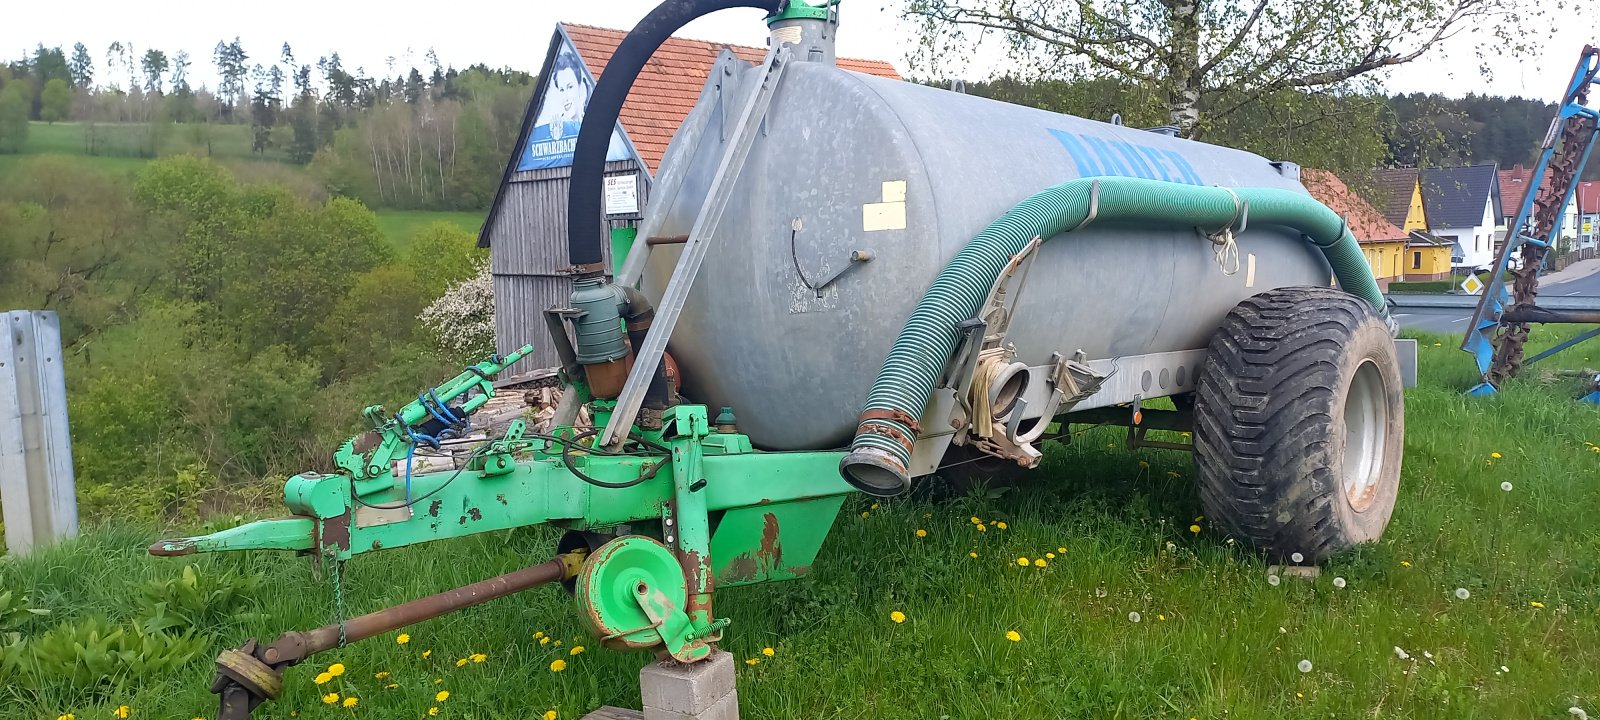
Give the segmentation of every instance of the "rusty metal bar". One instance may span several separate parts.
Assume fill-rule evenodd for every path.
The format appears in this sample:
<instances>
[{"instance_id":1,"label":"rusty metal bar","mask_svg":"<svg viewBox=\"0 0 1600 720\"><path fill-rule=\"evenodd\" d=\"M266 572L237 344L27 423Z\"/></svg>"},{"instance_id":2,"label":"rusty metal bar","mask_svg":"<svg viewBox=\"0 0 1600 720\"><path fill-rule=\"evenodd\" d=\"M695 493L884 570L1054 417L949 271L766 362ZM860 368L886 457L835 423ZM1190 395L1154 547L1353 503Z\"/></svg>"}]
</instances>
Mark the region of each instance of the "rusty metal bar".
<instances>
[{"instance_id":1,"label":"rusty metal bar","mask_svg":"<svg viewBox=\"0 0 1600 720\"><path fill-rule=\"evenodd\" d=\"M575 576L585 557L584 551L561 554L548 562L356 617L341 624L332 624L308 631L290 631L263 648L254 639L235 650L226 650L217 657L217 673L211 688L220 698L219 720L248 720L253 709L282 691L282 669L301 662L313 655L340 646L342 626L344 643L354 642L552 582Z\"/></svg>"},{"instance_id":2,"label":"rusty metal bar","mask_svg":"<svg viewBox=\"0 0 1600 720\"><path fill-rule=\"evenodd\" d=\"M687 235L679 235L677 236L654 236L646 238L646 245L653 246L679 244L686 244L689 239Z\"/></svg>"},{"instance_id":3,"label":"rusty metal bar","mask_svg":"<svg viewBox=\"0 0 1600 720\"><path fill-rule=\"evenodd\" d=\"M1508 323L1575 323L1579 324L1600 323L1600 310L1571 310L1551 309L1538 306L1515 306L1502 313L1502 321Z\"/></svg>"}]
</instances>

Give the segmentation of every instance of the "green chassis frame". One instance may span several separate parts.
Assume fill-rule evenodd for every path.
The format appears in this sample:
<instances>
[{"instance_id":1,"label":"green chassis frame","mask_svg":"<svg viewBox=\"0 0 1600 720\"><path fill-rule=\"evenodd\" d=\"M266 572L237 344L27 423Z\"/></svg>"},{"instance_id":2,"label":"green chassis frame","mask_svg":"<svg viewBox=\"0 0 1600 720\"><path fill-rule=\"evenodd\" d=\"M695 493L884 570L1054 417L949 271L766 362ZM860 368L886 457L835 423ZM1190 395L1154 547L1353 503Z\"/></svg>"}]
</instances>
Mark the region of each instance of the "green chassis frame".
<instances>
[{"instance_id":1,"label":"green chassis frame","mask_svg":"<svg viewBox=\"0 0 1600 720\"><path fill-rule=\"evenodd\" d=\"M428 404L420 398L389 418L376 406L365 411L375 430L347 441L334 455L340 474L303 473L288 480L283 494L293 516L259 521L208 535L157 542L150 551L165 556L240 550L290 550L339 561L372 551L545 523L573 531L607 531L643 523L682 569L682 580L651 575L652 586L686 585L686 606L644 608L659 623L656 648L681 660L703 659L727 622L711 616L712 588L793 579L807 573L846 496L855 492L836 471L844 452L755 452L745 435L715 430L703 405L679 405L664 411L662 429L638 434L671 450L670 462L660 456L610 456L573 452L569 459L583 474L607 483L624 483L650 475L631 487L612 489L589 483L568 470L556 443L523 439L524 423L515 420L502 438L484 444L464 469L411 475L409 504L404 480L391 468L407 459L409 432L428 419ZM479 364L432 392L446 404L476 386L484 391L464 404L464 414L477 409L494 393L488 379L520 358L521 352ZM617 607L581 593L596 631L613 629L613 619L640 612L640 607ZM597 427L608 420L609 403L595 402ZM565 389L587 399L587 387L575 382ZM599 565L610 556L601 550L586 564ZM619 629L602 640L612 640L632 632Z\"/></svg>"}]
</instances>

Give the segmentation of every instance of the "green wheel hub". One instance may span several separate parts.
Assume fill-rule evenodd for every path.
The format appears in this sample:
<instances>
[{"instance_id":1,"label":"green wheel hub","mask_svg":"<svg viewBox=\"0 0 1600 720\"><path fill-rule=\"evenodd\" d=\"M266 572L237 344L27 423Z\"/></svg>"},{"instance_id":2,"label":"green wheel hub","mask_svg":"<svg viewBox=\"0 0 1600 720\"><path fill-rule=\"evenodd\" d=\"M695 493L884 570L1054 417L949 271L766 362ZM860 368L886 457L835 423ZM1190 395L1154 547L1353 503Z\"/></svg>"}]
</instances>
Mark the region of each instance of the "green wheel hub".
<instances>
[{"instance_id":1,"label":"green wheel hub","mask_svg":"<svg viewBox=\"0 0 1600 720\"><path fill-rule=\"evenodd\" d=\"M693 629L686 611L687 587L683 569L672 551L654 539L642 536L626 536L607 542L586 561L577 578L576 593L586 624L605 646L617 649L652 649L661 654L688 661L700 659L709 653L709 646L699 640L706 634Z\"/></svg>"}]
</instances>

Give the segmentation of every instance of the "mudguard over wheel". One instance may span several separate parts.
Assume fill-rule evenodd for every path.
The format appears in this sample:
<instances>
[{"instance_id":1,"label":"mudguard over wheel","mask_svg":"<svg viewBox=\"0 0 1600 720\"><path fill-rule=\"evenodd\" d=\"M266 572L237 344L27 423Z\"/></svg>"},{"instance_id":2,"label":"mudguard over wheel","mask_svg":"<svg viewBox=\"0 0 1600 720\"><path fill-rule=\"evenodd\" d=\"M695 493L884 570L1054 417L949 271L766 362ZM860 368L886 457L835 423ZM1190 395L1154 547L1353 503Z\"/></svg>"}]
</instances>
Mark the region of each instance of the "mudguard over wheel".
<instances>
[{"instance_id":1,"label":"mudguard over wheel","mask_svg":"<svg viewBox=\"0 0 1600 720\"><path fill-rule=\"evenodd\" d=\"M1212 340L1196 391L1194 444L1199 492L1207 513L1227 531L1252 543L1275 559L1290 559L1298 552L1306 563L1316 562L1341 549L1380 538L1392 514L1398 490L1403 444L1403 396L1399 365L1393 341L1383 321L1361 298L1330 288L1280 288L1246 299L1228 314Z\"/></svg>"}]
</instances>

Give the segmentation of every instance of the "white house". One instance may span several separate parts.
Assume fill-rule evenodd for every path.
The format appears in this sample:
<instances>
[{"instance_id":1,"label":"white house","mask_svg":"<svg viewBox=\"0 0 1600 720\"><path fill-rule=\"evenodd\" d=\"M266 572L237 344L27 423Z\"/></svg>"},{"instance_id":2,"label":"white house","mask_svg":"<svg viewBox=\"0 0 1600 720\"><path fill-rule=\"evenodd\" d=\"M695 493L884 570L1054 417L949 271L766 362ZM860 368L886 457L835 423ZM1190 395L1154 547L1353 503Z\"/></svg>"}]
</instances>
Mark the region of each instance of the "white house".
<instances>
[{"instance_id":1,"label":"white house","mask_svg":"<svg viewBox=\"0 0 1600 720\"><path fill-rule=\"evenodd\" d=\"M1532 181L1533 170L1519 165L1509 169L1503 169L1498 172L1498 178L1503 218L1497 230L1496 252L1521 208ZM1594 183L1582 183L1571 202L1563 209L1560 231L1556 247L1571 251L1593 246L1592 238L1585 245L1583 224L1580 213L1583 190L1581 185L1590 185Z\"/></svg>"},{"instance_id":2,"label":"white house","mask_svg":"<svg viewBox=\"0 0 1600 720\"><path fill-rule=\"evenodd\" d=\"M1452 268L1463 270L1479 269L1491 265L1495 258L1497 227L1503 223L1503 216L1496 164L1422 169L1421 184L1431 234L1454 241Z\"/></svg>"}]
</instances>

